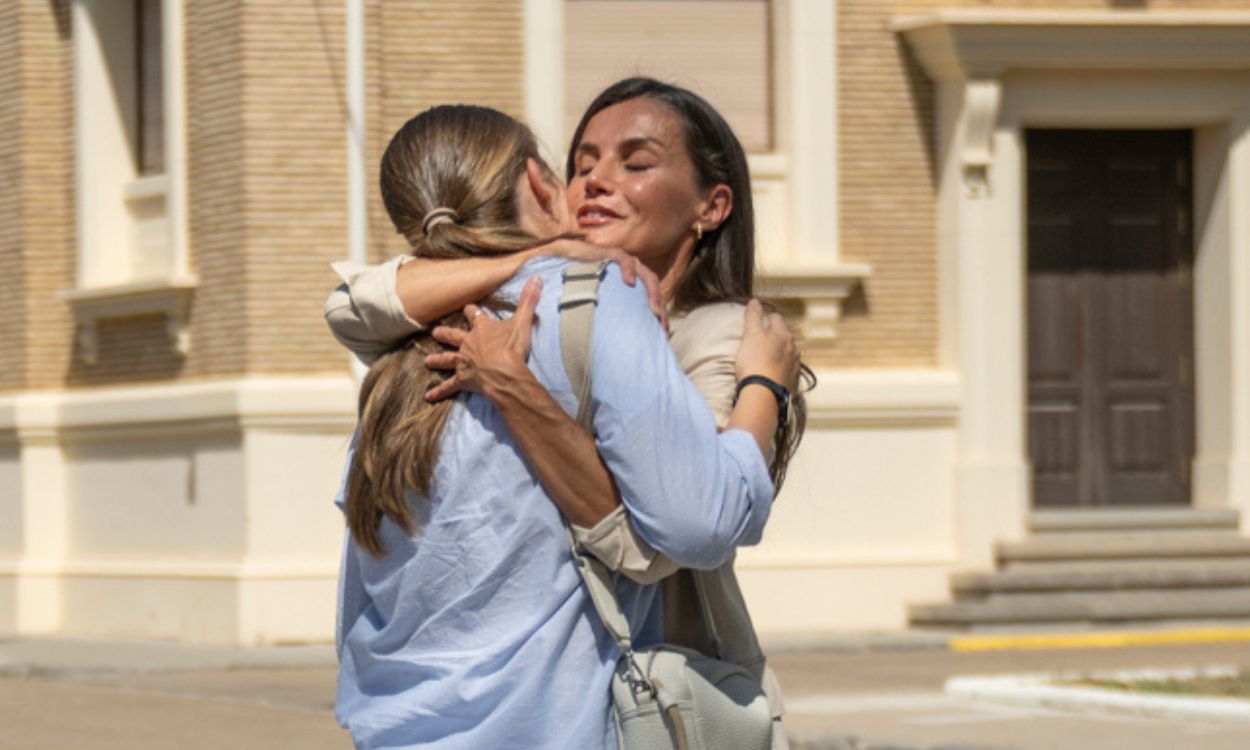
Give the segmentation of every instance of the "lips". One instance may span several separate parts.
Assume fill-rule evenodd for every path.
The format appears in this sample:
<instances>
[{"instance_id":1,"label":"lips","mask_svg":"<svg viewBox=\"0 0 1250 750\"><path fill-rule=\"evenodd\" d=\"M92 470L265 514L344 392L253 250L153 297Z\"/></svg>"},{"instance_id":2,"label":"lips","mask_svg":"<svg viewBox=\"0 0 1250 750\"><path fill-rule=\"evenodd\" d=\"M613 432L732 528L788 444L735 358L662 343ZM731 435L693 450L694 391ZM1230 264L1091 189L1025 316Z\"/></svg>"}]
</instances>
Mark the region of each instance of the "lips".
<instances>
[{"instance_id":1,"label":"lips","mask_svg":"<svg viewBox=\"0 0 1250 750\"><path fill-rule=\"evenodd\" d=\"M601 205L592 203L586 204L579 208L577 212L577 218L579 226L585 228L599 226L603 225L613 220L621 218L619 214Z\"/></svg>"}]
</instances>

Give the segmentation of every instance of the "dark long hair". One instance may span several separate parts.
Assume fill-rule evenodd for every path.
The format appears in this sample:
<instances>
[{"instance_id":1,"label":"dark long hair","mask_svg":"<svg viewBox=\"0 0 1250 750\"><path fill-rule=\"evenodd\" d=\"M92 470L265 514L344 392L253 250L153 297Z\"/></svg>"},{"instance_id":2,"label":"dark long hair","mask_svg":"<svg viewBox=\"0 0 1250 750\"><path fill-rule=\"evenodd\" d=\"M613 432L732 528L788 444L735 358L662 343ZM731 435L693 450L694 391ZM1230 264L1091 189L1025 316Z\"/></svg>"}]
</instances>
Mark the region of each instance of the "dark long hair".
<instances>
[{"instance_id":1,"label":"dark long hair","mask_svg":"<svg viewBox=\"0 0 1250 750\"><path fill-rule=\"evenodd\" d=\"M633 77L615 83L599 94L581 118L573 135L566 167L566 181L572 181L576 171L576 152L590 120L601 111L616 104L639 98L650 99L667 107L680 121L687 152L692 163L698 188L706 190L720 184L728 185L733 195L732 209L727 219L715 229L706 232L696 246L694 256L675 289L672 301L675 312L687 311L702 304L727 300L746 301L752 297L755 256L755 231L750 175L744 150L729 124L706 100L689 90L645 77Z\"/></svg>"},{"instance_id":2,"label":"dark long hair","mask_svg":"<svg viewBox=\"0 0 1250 750\"><path fill-rule=\"evenodd\" d=\"M666 107L680 121L685 147L693 166L698 188L707 190L719 184L727 185L733 193L732 211L716 229L704 233L686 270L676 284L672 300L674 312L680 313L708 303L731 301L746 303L754 294L755 248L755 226L750 176L745 151L729 124L711 104L692 91L647 77L631 77L611 85L596 97L581 118L572 137L566 165L566 180L571 182L576 173L576 155L587 126L596 114L614 105L640 98L652 100ZM775 456L770 468L776 488L781 488L789 461L797 449L806 425L806 402L803 394L814 387L816 380L813 372L803 364L798 387L792 397L790 422L785 428L779 426L775 441Z\"/></svg>"},{"instance_id":3,"label":"dark long hair","mask_svg":"<svg viewBox=\"0 0 1250 750\"><path fill-rule=\"evenodd\" d=\"M383 202L397 231L407 239L415 256L429 258L455 258L513 253L545 242L518 229L517 188L530 157L545 166L529 128L495 109L457 105L431 108L405 123L394 136L382 158L380 179ZM405 493L428 494L452 400L427 403L423 394L440 378L424 366L424 356L445 349L428 335L433 325L379 357L371 366L360 391L358 429L347 486L346 516L354 541L375 558L386 552L378 532L384 516L411 535L417 527ZM436 208L451 209L455 220L422 226L426 216ZM468 327L460 313L443 318L438 324Z\"/></svg>"}]
</instances>

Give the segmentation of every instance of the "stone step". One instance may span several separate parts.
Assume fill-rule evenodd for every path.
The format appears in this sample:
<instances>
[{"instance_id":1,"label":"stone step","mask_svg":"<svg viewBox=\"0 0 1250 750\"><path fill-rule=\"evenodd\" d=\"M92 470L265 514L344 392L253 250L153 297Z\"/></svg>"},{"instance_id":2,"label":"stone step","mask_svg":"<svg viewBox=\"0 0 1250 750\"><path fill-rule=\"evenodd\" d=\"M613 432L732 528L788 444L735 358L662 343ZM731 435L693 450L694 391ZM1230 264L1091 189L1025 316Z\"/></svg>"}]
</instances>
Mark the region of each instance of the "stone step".
<instances>
[{"instance_id":1,"label":"stone step","mask_svg":"<svg viewBox=\"0 0 1250 750\"><path fill-rule=\"evenodd\" d=\"M1023 562L1073 560L1189 558L1250 557L1250 540L1230 531L1184 530L1168 531L1153 530L1059 535L1035 536L1023 542L998 545L998 559L1009 569Z\"/></svg>"},{"instance_id":2,"label":"stone step","mask_svg":"<svg viewBox=\"0 0 1250 750\"><path fill-rule=\"evenodd\" d=\"M1128 508L1081 510L1046 510L1033 512L1029 520L1029 527L1032 534L1077 533L1161 529L1186 529L1235 530L1239 528L1239 512L1231 510L1212 510L1185 508L1134 507Z\"/></svg>"},{"instance_id":3,"label":"stone step","mask_svg":"<svg viewBox=\"0 0 1250 750\"><path fill-rule=\"evenodd\" d=\"M1061 565L1036 563L1009 570L986 574L954 574L951 579L952 594L961 599L981 598L1025 592L1053 592L1064 591L1220 588L1250 586L1250 558L1244 559L1120 561L1088 562L1083 560L1076 564Z\"/></svg>"},{"instance_id":4,"label":"stone step","mask_svg":"<svg viewBox=\"0 0 1250 750\"><path fill-rule=\"evenodd\" d=\"M1250 587L1222 590L1151 592L1068 592L1052 594L1023 594L991 602L963 602L911 606L910 621L916 626L966 628L983 625L1064 623L1082 622L1093 625L1155 622L1164 620L1191 621L1214 619L1250 619Z\"/></svg>"}]
</instances>

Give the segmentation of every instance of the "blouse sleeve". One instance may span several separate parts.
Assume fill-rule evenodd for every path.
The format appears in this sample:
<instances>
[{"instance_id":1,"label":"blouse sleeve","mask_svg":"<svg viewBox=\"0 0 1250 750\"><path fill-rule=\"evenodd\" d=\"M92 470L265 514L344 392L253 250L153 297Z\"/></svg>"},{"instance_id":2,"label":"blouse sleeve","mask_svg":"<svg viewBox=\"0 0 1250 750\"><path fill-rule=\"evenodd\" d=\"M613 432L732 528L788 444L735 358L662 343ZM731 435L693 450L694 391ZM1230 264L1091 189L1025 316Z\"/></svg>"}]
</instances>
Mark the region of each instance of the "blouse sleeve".
<instances>
[{"instance_id":1,"label":"blouse sleeve","mask_svg":"<svg viewBox=\"0 0 1250 750\"><path fill-rule=\"evenodd\" d=\"M740 429L717 433L715 420L702 396L683 373L647 305L642 290L625 287L614 269L604 280L595 317L591 380L591 412L600 453L616 480L635 532L647 545L684 567L711 569L728 560L739 545L758 543L771 507L773 489L764 460L752 436Z\"/></svg>"},{"instance_id":2,"label":"blouse sleeve","mask_svg":"<svg viewBox=\"0 0 1250 750\"><path fill-rule=\"evenodd\" d=\"M342 261L332 264L333 269L344 282L328 296L325 305L325 317L333 335L363 363L369 365L397 342L423 329L422 325L407 315L397 292L397 273L399 268L411 256L398 256L380 265L370 265L349 261Z\"/></svg>"},{"instance_id":3,"label":"blouse sleeve","mask_svg":"<svg viewBox=\"0 0 1250 750\"><path fill-rule=\"evenodd\" d=\"M677 564L656 550L641 537L630 521L623 504L590 528L571 524L574 538L581 547L601 561L611 570L619 571L632 580L644 584L655 583L677 571Z\"/></svg>"},{"instance_id":4,"label":"blouse sleeve","mask_svg":"<svg viewBox=\"0 0 1250 750\"><path fill-rule=\"evenodd\" d=\"M670 342L680 366L711 408L719 429L723 428L732 410L734 383L734 359L742 336L744 307L734 302L702 306L673 321ZM580 545L607 566L640 583L653 583L675 572L679 566L644 541L629 520L629 516L622 506L592 527L572 526L574 536Z\"/></svg>"}]
</instances>

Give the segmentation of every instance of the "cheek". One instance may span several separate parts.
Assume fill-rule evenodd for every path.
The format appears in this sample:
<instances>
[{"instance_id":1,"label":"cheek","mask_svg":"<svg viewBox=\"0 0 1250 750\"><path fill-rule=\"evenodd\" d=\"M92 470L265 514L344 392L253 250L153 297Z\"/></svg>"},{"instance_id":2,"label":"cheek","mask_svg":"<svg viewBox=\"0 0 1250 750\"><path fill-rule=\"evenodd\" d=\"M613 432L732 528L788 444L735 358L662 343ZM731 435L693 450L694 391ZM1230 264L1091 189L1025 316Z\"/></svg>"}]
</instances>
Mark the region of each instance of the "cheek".
<instances>
[{"instance_id":1,"label":"cheek","mask_svg":"<svg viewBox=\"0 0 1250 750\"><path fill-rule=\"evenodd\" d=\"M648 232L667 237L682 234L688 217L694 215L694 201L690 191L684 190L671 179L655 179L640 183L631 191L634 205L644 217Z\"/></svg>"}]
</instances>

